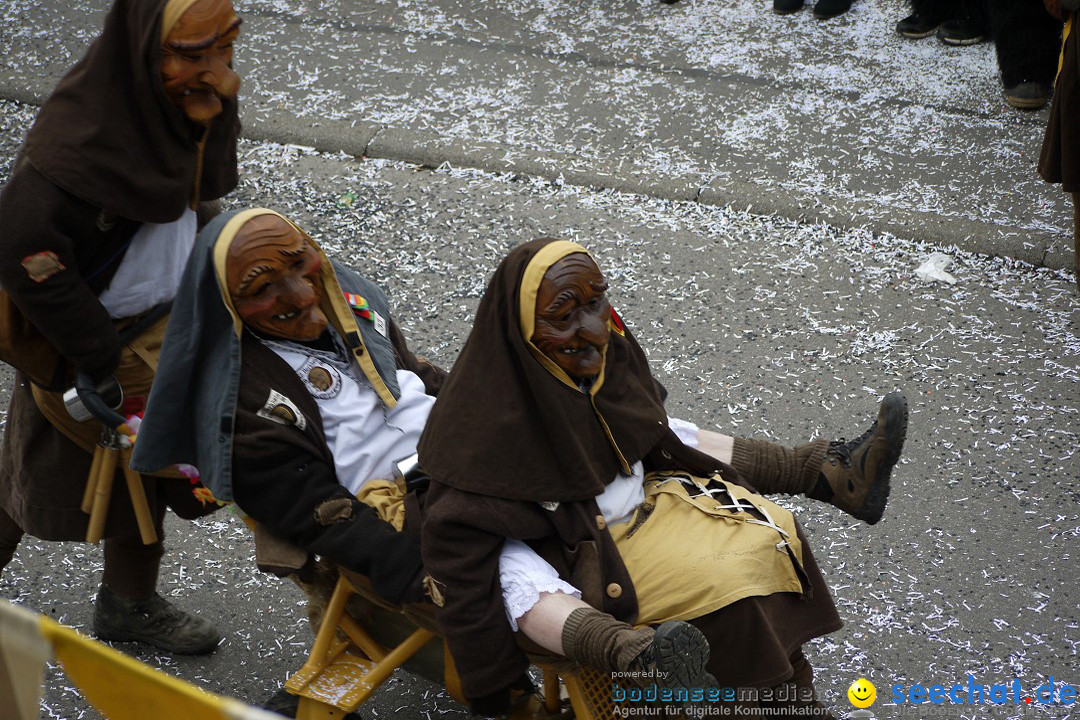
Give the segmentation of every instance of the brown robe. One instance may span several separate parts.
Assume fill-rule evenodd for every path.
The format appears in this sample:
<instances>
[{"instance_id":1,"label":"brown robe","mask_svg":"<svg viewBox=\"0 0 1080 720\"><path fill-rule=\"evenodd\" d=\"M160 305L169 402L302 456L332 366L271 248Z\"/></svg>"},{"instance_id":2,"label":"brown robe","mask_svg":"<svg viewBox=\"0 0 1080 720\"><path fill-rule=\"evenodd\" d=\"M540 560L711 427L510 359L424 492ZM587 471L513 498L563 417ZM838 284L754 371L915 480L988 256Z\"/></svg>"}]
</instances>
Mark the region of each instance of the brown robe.
<instances>
[{"instance_id":1,"label":"brown robe","mask_svg":"<svg viewBox=\"0 0 1080 720\"><path fill-rule=\"evenodd\" d=\"M1080 193L1080 40L1077 36L1077 20L1080 13L1072 12L1069 31L1064 41L1061 58L1061 67L1055 85L1052 103L1038 167L1039 175L1048 182L1061 184L1064 191L1071 193Z\"/></svg>"},{"instance_id":2,"label":"brown robe","mask_svg":"<svg viewBox=\"0 0 1080 720\"><path fill-rule=\"evenodd\" d=\"M424 503L422 550L426 567L446 602L437 613L469 698L489 695L513 683L527 664L505 618L498 582L498 556L504 538L522 539L551 563L562 576L582 590L586 601L630 623L636 620L638 603L629 575L594 499L619 472L642 460L646 471L678 469L705 476L717 470L730 482L746 485L732 468L681 443L667 427L667 417L643 352L629 331L614 317L603 373L587 394L546 367L520 329L522 278L537 273L534 259L557 241L539 240L516 247L497 269L478 308L474 328L435 405L420 444L420 460L434 480ZM792 661L803 641L840 628L839 617L804 536L798 531L803 546L804 592L749 597L691 621L705 631L713 648L709 669L723 685L769 687L793 677Z\"/></svg>"},{"instance_id":3,"label":"brown robe","mask_svg":"<svg viewBox=\"0 0 1080 720\"><path fill-rule=\"evenodd\" d=\"M19 162L0 196L0 282L21 312L58 351L65 365L59 369L60 389L71 381L74 367L100 377L114 369L120 354L120 341L112 319L96 297L108 284L141 222L169 223L200 201L220 198L237 183L236 141L239 130L236 104L223 98L223 113L206 128L195 126L167 99L161 79L161 14L167 0L117 0L106 17L102 33L45 102L27 136ZM39 412L21 375L16 382L0 455L0 506L28 533L47 539L82 539L87 518L78 510L91 456L57 432ZM187 481L171 481L169 491L161 491L156 480L147 488L152 510L160 516L171 492L176 491L174 508L187 515L203 510L192 501ZM122 479L118 474L105 537L132 534L134 525Z\"/></svg>"}]
</instances>

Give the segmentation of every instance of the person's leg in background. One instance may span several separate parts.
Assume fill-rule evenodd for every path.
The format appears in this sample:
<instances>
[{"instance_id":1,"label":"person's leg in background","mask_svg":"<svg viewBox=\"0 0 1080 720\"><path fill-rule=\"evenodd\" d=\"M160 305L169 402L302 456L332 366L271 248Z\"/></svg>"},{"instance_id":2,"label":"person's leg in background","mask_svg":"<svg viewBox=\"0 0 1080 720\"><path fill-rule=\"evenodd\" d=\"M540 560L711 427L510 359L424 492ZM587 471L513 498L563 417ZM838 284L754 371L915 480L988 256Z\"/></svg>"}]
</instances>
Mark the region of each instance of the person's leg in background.
<instances>
[{"instance_id":1,"label":"person's leg in background","mask_svg":"<svg viewBox=\"0 0 1080 720\"><path fill-rule=\"evenodd\" d=\"M990 0L990 19L1002 84L1008 104L1019 109L1038 109L1044 106L1049 98L1057 69L1061 38L1061 22L1047 12L1041 0Z\"/></svg>"}]
</instances>

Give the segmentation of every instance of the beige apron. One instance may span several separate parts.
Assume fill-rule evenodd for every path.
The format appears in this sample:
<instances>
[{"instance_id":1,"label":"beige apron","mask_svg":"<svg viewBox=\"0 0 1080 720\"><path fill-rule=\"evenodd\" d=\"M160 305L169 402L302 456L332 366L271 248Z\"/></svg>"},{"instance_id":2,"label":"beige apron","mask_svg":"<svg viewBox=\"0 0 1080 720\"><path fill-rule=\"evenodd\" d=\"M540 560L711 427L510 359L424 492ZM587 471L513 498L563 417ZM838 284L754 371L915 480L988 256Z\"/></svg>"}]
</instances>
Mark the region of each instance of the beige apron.
<instances>
[{"instance_id":1,"label":"beige apron","mask_svg":"<svg viewBox=\"0 0 1080 720\"><path fill-rule=\"evenodd\" d=\"M703 486L710 480L696 479L684 473L656 472L646 475L644 503L638 508L633 521L608 527L634 584L639 606L638 625L700 617L749 596L762 596L780 592L803 593L802 547L792 513L746 489L714 477L709 495L694 487L689 487L680 479Z\"/></svg>"},{"instance_id":2,"label":"beige apron","mask_svg":"<svg viewBox=\"0 0 1080 720\"><path fill-rule=\"evenodd\" d=\"M638 625L700 617L749 596L762 596L780 592L803 593L802 544L797 536L795 520L789 511L742 487L713 477L713 486L722 485L723 490L693 497L680 478L695 482L685 473L655 472L645 477L645 502L638 508L633 521L608 527L632 580L639 604ZM401 487L394 482L379 480L366 483L356 497L376 510L379 516L401 531L405 515ZM697 479L704 486L709 480Z\"/></svg>"}]
</instances>

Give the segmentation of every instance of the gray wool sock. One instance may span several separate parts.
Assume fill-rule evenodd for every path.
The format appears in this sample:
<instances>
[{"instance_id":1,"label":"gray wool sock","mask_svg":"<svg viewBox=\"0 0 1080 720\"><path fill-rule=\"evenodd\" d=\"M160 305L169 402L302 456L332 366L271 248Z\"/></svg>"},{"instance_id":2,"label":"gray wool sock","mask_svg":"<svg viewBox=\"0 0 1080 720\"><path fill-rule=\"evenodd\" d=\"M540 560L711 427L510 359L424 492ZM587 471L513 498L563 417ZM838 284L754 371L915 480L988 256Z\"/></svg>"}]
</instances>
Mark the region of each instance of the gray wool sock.
<instances>
[{"instance_id":1,"label":"gray wool sock","mask_svg":"<svg viewBox=\"0 0 1080 720\"><path fill-rule=\"evenodd\" d=\"M624 671L628 670L632 661L652 642L654 631L650 628L636 629L627 623L619 621L610 615L592 608L578 608L571 612L563 626L562 643L565 655L581 665L601 672Z\"/></svg>"},{"instance_id":2,"label":"gray wool sock","mask_svg":"<svg viewBox=\"0 0 1080 720\"><path fill-rule=\"evenodd\" d=\"M732 465L758 492L795 495L811 493L816 486L829 441L822 439L794 447L789 447L766 441L735 437L732 452Z\"/></svg>"}]
</instances>

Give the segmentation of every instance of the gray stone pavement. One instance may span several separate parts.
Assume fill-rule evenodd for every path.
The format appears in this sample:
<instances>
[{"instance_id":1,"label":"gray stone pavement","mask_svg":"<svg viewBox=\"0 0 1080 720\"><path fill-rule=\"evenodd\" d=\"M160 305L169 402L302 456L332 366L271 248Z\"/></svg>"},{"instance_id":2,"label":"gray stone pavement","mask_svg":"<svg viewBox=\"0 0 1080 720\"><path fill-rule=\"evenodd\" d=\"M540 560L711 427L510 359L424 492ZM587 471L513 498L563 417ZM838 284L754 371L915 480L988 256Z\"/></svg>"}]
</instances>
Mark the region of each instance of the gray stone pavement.
<instances>
[{"instance_id":1,"label":"gray stone pavement","mask_svg":"<svg viewBox=\"0 0 1080 720\"><path fill-rule=\"evenodd\" d=\"M515 243L540 235L564 235L593 248L611 279L613 302L649 349L651 363L671 392L670 413L722 431L791 441L862 433L883 393L899 386L912 404L908 442L884 522L870 529L819 503L785 499L803 523L847 626L808 647L824 700L842 717L850 710L845 689L860 676L878 685L878 718L925 718L926 706L894 706L892 685L1021 682L1026 696L1053 675L1057 688L1080 685L1080 583L1075 570L1080 521L1080 303L1069 271L1065 205L1032 173L1044 113L1021 115L1001 104L989 47L948 52L930 42L900 43L889 32L902 3L858 0L852 14L834 23L771 16L766 2L610 3L381 4L280 2L242 3L249 43L237 51L247 82L249 140L241 148L242 183L229 204L275 206L301 222L333 253L386 286L414 348L449 366L464 342L479 295L498 259ZM239 522L225 512L196 524L170 520L160 590L177 603L215 619L228 639L208 658L170 657L130 644L117 647L212 691L258 702L301 663L310 639L297 590L252 570L250 537ZM0 1L0 94L24 103L0 102L0 183L39 98L91 37L104 4ZM0 580L0 595L86 630L102 561L97 547L26 540ZM360 711L364 719L466 717L436 686L402 672ZM1021 704L934 706L935 716L1005 719L1077 717L1071 706ZM41 717L97 719L59 670L48 674ZM733 207L652 189L674 177L733 183ZM912 271L933 251L951 255L957 285L922 283ZM1011 237L1031 244L1003 254L1047 263L1045 268L953 249ZM602 190L575 172L610 172ZM404 151L378 151L396 137ZM428 166L370 158L377 153ZM823 132L847 138L830 146Z\"/></svg>"},{"instance_id":2,"label":"gray stone pavement","mask_svg":"<svg viewBox=\"0 0 1080 720\"><path fill-rule=\"evenodd\" d=\"M246 22L237 53L248 136L423 164L510 171L587 186L625 190L877 231L1058 267L1071 267L1070 209L1059 189L1043 184L1034 172L1047 112L1021 113L1003 103L992 47L949 48L933 39L909 42L892 29L907 8L903 0L858 0L850 13L826 23L814 20L808 11L782 18L768 11L768 0L688 0L671 6L651 0L575 3L523 0L470 3L457 0L250 0L236 3ZM0 0L0 96L34 103L42 98L95 34L108 0Z\"/></svg>"},{"instance_id":3,"label":"gray stone pavement","mask_svg":"<svg viewBox=\"0 0 1080 720\"><path fill-rule=\"evenodd\" d=\"M328 250L386 286L414 348L449 366L463 343L486 278L510 246L537 235L562 235L592 247L611 280L613 302L650 351L650 362L671 392L670 413L722 431L798 442L813 436L856 436L868 425L880 396L897 386L907 392L912 412L907 446L884 521L871 529L817 502L787 500L805 527L847 626L808 647L825 703L847 714L846 687L862 676L878 686L877 717L925 717L889 703L894 685L976 682L987 685L1019 679L1026 694L1053 675L1058 686L1079 686L1080 620L1075 556L1080 525L1077 490L1080 477L1080 306L1070 273L953 250L956 285L922 283L912 271L937 246L882 235L612 191L595 191L536 178L448 168L438 170L250 140L242 145L243 181L229 204L275 206L308 227ZM160 589L176 602L215 619L228 640L209 658L170 657L130 643L119 648L208 689L253 701L265 698L300 664L309 641L299 593L287 583L253 572L251 538L238 520L225 512L196 524L171 521ZM0 580L0 595L86 630L101 565L97 547L26 540ZM436 686L402 672L361 711L364 719L466 717ZM1075 718L1069 706L945 706L954 718ZM50 672L42 717L95 719L61 673ZM0 102L0 181L9 170L20 128L34 108Z\"/></svg>"}]
</instances>

